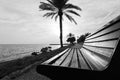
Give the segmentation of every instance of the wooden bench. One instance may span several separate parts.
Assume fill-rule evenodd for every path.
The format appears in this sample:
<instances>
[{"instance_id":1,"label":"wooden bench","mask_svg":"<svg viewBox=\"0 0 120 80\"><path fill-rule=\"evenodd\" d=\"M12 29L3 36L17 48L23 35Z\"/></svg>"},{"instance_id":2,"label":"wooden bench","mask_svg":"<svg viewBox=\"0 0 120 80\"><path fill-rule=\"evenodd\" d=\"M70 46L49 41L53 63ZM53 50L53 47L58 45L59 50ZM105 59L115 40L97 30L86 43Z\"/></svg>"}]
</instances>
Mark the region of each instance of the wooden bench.
<instances>
[{"instance_id":1,"label":"wooden bench","mask_svg":"<svg viewBox=\"0 0 120 80\"><path fill-rule=\"evenodd\" d=\"M111 21L105 25L100 29L93 33L87 37L84 43L75 44L75 45L69 48L68 48L62 52L49 59L42 63L42 64L47 65L59 66L66 67L77 68L81 69L94 70L103 70L107 68L108 67L112 57L114 54L115 49L116 51L116 47L120 37L120 16L118 16L118 17Z\"/></svg>"}]
</instances>

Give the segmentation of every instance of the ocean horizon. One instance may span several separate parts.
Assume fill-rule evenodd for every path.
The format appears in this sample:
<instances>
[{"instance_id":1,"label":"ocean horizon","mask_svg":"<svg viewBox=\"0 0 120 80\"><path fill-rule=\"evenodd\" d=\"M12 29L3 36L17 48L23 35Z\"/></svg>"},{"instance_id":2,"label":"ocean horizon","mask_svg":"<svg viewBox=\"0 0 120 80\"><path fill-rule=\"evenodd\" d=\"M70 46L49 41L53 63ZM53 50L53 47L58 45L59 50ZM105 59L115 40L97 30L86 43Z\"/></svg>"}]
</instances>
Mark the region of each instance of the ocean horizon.
<instances>
[{"instance_id":1,"label":"ocean horizon","mask_svg":"<svg viewBox=\"0 0 120 80\"><path fill-rule=\"evenodd\" d=\"M40 51L42 48L50 46L49 44L0 44L0 62L2 62L16 59L31 55L32 52L40 52ZM53 51L54 48L55 49L59 48L59 46L57 45L51 46Z\"/></svg>"}]
</instances>

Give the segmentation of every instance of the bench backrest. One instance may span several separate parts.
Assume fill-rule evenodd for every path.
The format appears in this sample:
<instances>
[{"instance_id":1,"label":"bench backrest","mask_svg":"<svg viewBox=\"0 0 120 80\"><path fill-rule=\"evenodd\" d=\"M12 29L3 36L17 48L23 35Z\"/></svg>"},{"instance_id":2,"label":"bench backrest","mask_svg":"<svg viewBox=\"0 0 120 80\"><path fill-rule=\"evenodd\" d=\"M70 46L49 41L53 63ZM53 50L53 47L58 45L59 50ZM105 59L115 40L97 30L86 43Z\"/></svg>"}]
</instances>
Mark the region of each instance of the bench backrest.
<instances>
[{"instance_id":1,"label":"bench backrest","mask_svg":"<svg viewBox=\"0 0 120 80\"><path fill-rule=\"evenodd\" d=\"M107 68L108 67L113 55L114 55L115 50L116 52L116 47L118 43L120 36L120 16L116 18L108 23L100 29L90 35L86 38L84 43L80 43L75 45L72 47L68 48L60 53L59 53L53 57L42 63L43 64L51 65L55 66L59 66L75 68L91 70L103 70Z\"/></svg>"},{"instance_id":2,"label":"bench backrest","mask_svg":"<svg viewBox=\"0 0 120 80\"><path fill-rule=\"evenodd\" d=\"M88 51L88 53L92 53L97 60L95 61L97 61L101 64L103 65L101 66L99 66L99 70L102 70L108 67L113 55L114 55L114 53L116 49L120 36L120 16L118 16L118 17L111 21L100 29L87 37L87 39L86 39L83 47L85 51Z\"/></svg>"}]
</instances>

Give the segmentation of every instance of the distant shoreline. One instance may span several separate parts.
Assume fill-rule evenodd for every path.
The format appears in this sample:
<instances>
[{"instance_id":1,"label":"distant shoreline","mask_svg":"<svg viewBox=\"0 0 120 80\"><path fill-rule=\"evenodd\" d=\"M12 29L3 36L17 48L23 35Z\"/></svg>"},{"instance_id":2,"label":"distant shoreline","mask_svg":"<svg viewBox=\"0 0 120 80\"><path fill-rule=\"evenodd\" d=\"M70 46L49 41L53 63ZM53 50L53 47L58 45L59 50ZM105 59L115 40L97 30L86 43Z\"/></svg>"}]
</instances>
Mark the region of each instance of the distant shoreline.
<instances>
[{"instance_id":1,"label":"distant shoreline","mask_svg":"<svg viewBox=\"0 0 120 80\"><path fill-rule=\"evenodd\" d=\"M50 52L44 53L42 53L36 56L32 55L33 56L28 56L18 59L4 62L0 63L0 78L2 78L6 76L7 74L9 77L13 77L13 75L11 76L9 75L13 72L19 71L18 72L22 70L26 67L30 65L34 65L34 63L39 62L39 64L43 62L56 55L64 50L70 46L64 46L63 48L59 48L54 50ZM14 77L16 76L17 78L18 74L17 77L15 74Z\"/></svg>"},{"instance_id":2,"label":"distant shoreline","mask_svg":"<svg viewBox=\"0 0 120 80\"><path fill-rule=\"evenodd\" d=\"M50 45L47 44L0 44L0 63L3 62L15 59L21 58L25 56L30 56L32 52L40 52L43 47L46 47ZM53 49L59 48L56 46L52 46L52 50Z\"/></svg>"}]
</instances>

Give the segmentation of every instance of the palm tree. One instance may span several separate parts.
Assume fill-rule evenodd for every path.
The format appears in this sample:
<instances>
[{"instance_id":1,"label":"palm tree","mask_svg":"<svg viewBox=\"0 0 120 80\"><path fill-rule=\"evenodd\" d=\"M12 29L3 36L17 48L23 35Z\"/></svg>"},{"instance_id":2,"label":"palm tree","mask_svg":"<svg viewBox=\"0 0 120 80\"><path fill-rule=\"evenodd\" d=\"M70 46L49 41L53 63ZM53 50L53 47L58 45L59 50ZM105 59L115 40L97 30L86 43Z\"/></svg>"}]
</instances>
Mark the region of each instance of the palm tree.
<instances>
[{"instance_id":1,"label":"palm tree","mask_svg":"<svg viewBox=\"0 0 120 80\"><path fill-rule=\"evenodd\" d=\"M80 16L78 13L71 9L75 9L81 11L81 7L80 9L79 7L69 3L66 3L70 0L47 0L48 3L44 2L40 2L41 4L39 6L40 10L45 11L49 11L47 13L42 16L45 17L51 17L51 20L54 16L56 21L59 16L60 26L60 43L62 48L63 46L63 39L62 41L63 37L63 33L61 32L63 32L62 27L63 13L72 23L73 21L76 25L78 23L74 20L75 19L71 17L68 13L70 13L74 14L78 16Z\"/></svg>"}]
</instances>

